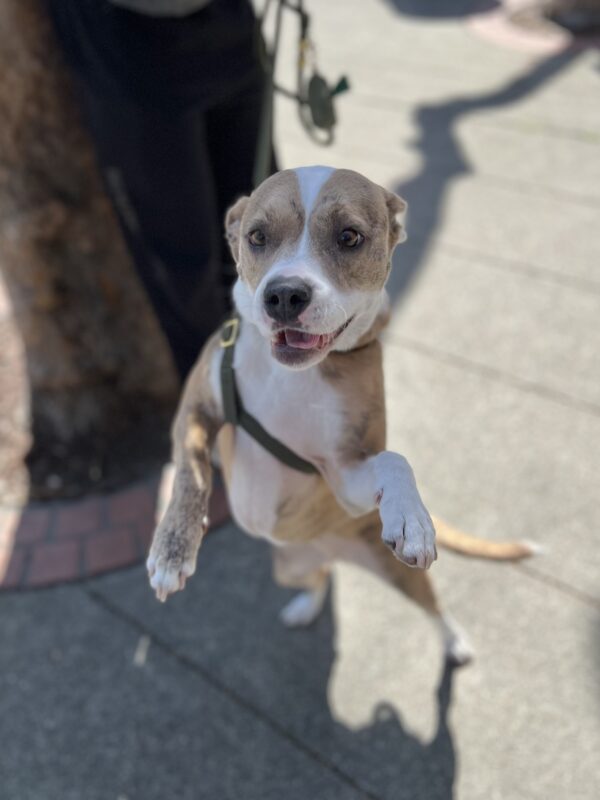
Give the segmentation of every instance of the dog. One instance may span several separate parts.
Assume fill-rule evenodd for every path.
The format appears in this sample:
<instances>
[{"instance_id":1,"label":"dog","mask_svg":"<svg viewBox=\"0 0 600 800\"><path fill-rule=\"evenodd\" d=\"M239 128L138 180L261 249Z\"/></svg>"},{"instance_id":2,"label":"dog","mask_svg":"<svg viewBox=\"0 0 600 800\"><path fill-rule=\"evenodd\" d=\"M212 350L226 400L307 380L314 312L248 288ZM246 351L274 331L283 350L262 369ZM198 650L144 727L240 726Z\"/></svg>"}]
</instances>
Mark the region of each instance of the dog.
<instances>
[{"instance_id":1,"label":"dog","mask_svg":"<svg viewBox=\"0 0 600 800\"><path fill-rule=\"evenodd\" d=\"M447 658L461 665L473 654L461 629L440 607L426 571L437 558L435 527L419 493L413 472L405 457L385 449L386 428L381 345L378 338L390 315L385 287L395 247L405 240L405 200L351 170L314 166L282 171L265 180L250 196L240 198L225 215L226 236L239 273L233 292L237 314L207 342L186 384L173 428L174 485L169 505L154 534L146 567L159 601L183 587L195 570L197 553L208 525L207 513L211 484L211 454L216 444L234 520L249 534L269 540L273 545L274 578L281 584L302 590L281 611L282 622L291 627L310 624L319 615L326 597L331 564L340 559L371 569L416 602L439 623ZM438 542L466 554L513 560L531 554L528 545L515 542L487 542L454 530L436 520Z\"/></svg>"}]
</instances>

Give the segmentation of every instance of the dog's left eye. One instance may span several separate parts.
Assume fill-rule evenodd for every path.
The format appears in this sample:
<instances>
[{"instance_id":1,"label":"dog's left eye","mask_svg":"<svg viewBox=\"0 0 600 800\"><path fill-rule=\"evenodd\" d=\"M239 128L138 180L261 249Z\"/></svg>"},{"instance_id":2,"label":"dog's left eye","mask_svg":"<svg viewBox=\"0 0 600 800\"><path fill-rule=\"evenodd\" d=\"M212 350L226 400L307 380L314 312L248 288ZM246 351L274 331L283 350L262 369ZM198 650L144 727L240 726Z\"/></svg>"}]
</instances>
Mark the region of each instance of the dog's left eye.
<instances>
[{"instance_id":1,"label":"dog's left eye","mask_svg":"<svg viewBox=\"0 0 600 800\"><path fill-rule=\"evenodd\" d=\"M248 240L251 245L258 247L263 247L266 243L266 237L264 233L259 229L255 229L248 234Z\"/></svg>"},{"instance_id":2,"label":"dog's left eye","mask_svg":"<svg viewBox=\"0 0 600 800\"><path fill-rule=\"evenodd\" d=\"M354 248L360 245L364 240L364 236L354 229L350 228L342 231L339 235L337 241L339 245L348 248Z\"/></svg>"}]
</instances>

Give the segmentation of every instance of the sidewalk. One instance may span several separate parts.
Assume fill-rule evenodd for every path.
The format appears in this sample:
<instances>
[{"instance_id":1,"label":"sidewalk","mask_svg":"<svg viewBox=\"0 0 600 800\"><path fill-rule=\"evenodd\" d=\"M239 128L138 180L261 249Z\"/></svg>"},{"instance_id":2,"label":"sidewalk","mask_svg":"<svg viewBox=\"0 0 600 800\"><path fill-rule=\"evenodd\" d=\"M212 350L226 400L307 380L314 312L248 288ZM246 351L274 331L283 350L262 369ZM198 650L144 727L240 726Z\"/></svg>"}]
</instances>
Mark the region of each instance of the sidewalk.
<instances>
[{"instance_id":1,"label":"sidewalk","mask_svg":"<svg viewBox=\"0 0 600 800\"><path fill-rule=\"evenodd\" d=\"M68 587L0 595L0 767L2 800L310 800L593 800L600 784L600 566L597 456L600 451L600 123L598 51L541 54L501 47L480 36L463 16L415 16L410 9L444 5L396 0L311 2L321 72L332 80L347 72L353 91L338 100L340 123L336 145L325 151L305 139L289 101L279 100L277 134L283 167L317 163L351 167L401 193L410 203L409 241L398 250L390 288L394 310L385 345L390 444L412 462L430 510L455 526L492 538L529 538L544 546L544 553L519 566L470 561L443 551L431 572L443 602L466 629L478 655L472 666L445 673L436 632L421 613L373 578L349 567L338 568L326 612L312 629L288 633L277 623L277 612L291 594L272 585L268 548L227 524L205 540L196 574L183 593L161 606L152 596L141 566ZM282 83L291 84L294 37L289 35L282 59Z\"/></svg>"}]
</instances>

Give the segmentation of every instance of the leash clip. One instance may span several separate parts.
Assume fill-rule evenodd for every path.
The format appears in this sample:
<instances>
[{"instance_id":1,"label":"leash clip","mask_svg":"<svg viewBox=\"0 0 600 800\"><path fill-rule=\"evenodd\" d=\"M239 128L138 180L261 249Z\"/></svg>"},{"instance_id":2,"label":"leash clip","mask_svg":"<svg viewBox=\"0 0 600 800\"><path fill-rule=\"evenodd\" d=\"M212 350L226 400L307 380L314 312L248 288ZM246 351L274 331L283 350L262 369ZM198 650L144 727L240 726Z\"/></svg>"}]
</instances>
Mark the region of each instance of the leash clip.
<instances>
[{"instance_id":1,"label":"leash clip","mask_svg":"<svg viewBox=\"0 0 600 800\"><path fill-rule=\"evenodd\" d=\"M237 339L239 331L239 318L232 318L225 323L222 328L220 344L221 348L228 348L234 345Z\"/></svg>"}]
</instances>

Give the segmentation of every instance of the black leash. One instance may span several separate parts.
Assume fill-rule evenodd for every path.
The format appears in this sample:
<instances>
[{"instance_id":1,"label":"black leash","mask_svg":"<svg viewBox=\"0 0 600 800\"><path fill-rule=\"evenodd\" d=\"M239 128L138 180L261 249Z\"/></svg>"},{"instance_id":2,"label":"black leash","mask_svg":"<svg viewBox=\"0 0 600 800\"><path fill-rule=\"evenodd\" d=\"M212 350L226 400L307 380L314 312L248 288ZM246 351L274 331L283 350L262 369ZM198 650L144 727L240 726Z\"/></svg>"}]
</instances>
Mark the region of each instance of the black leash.
<instances>
[{"instance_id":1,"label":"black leash","mask_svg":"<svg viewBox=\"0 0 600 800\"><path fill-rule=\"evenodd\" d=\"M233 316L222 326L220 344L223 349L223 353L221 365L221 388L225 422L241 427L266 450L288 467L307 474L317 474L318 470L313 464L301 458L280 441L271 436L264 428L257 419L248 413L244 408L237 389L233 364L235 347L239 334L241 323L239 316Z\"/></svg>"},{"instance_id":2,"label":"black leash","mask_svg":"<svg viewBox=\"0 0 600 800\"><path fill-rule=\"evenodd\" d=\"M333 131L337 122L333 98L350 88L347 78L343 75L334 87L330 87L316 67L315 49L309 34L310 28L310 16L304 9L303 0L277 0L273 41L270 50L266 48L263 35L258 36L261 59L266 75L254 173L254 184L255 188L270 175L271 155L272 151L274 96L276 92L296 101L301 124L312 139L322 145L331 145L334 137ZM296 13L300 20L297 59L297 85L295 93L275 83L276 62L279 48L284 8ZM262 14L258 18L258 24L262 34L272 0L265 0ZM306 73L309 63L312 68L309 78Z\"/></svg>"}]
</instances>

